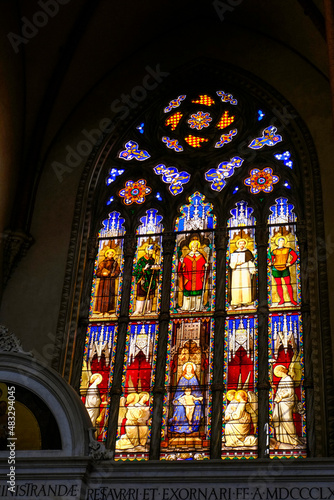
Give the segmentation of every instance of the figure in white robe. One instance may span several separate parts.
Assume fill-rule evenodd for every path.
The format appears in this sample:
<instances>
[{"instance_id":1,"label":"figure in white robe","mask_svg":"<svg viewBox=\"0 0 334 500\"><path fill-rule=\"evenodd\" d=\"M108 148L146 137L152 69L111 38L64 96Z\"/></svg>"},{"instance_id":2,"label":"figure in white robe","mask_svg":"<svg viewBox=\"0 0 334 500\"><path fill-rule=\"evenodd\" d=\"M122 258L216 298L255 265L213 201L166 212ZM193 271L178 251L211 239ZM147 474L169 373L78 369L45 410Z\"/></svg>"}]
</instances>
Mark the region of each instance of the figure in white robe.
<instances>
[{"instance_id":1,"label":"figure in white robe","mask_svg":"<svg viewBox=\"0 0 334 500\"><path fill-rule=\"evenodd\" d=\"M234 308L250 305L255 299L255 288L253 282L256 272L256 268L254 262L254 257L251 251L246 248L247 243L245 239L239 239L236 244L237 248L231 255L230 261L231 275L230 287L231 291L231 306Z\"/></svg>"},{"instance_id":2,"label":"figure in white robe","mask_svg":"<svg viewBox=\"0 0 334 500\"><path fill-rule=\"evenodd\" d=\"M100 373L94 373L90 379L90 384L87 390L85 402L85 406L86 408L92 423L92 426L95 427L96 425L96 421L99 415L100 411L101 398L98 386L102 381L103 377Z\"/></svg>"},{"instance_id":3,"label":"figure in white robe","mask_svg":"<svg viewBox=\"0 0 334 500\"><path fill-rule=\"evenodd\" d=\"M282 365L277 365L274 370L274 374L281 379L278 385L274 400L275 404L273 414L273 425L275 429L275 434L276 440L280 443L284 443L295 446L302 443L298 437L293 419L293 414L296 403L296 399L294 387L294 383L290 375L288 375L288 369Z\"/></svg>"}]
</instances>

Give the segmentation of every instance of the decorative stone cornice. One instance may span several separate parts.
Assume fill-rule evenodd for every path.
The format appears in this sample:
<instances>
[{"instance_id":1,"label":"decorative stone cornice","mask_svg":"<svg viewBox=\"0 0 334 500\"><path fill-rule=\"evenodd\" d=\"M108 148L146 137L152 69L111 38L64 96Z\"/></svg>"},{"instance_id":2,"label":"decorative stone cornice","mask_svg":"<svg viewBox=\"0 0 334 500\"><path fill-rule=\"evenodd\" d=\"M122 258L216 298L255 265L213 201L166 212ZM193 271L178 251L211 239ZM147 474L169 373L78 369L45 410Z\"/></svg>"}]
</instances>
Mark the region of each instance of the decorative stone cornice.
<instances>
[{"instance_id":1,"label":"decorative stone cornice","mask_svg":"<svg viewBox=\"0 0 334 500\"><path fill-rule=\"evenodd\" d=\"M24 351L22 347L20 342L14 334L8 331L8 330L4 325L0 325L0 353L8 353L8 352L25 354L29 356L33 356L31 352Z\"/></svg>"},{"instance_id":2,"label":"decorative stone cornice","mask_svg":"<svg viewBox=\"0 0 334 500\"><path fill-rule=\"evenodd\" d=\"M4 250L3 279L4 285L6 285L19 261L24 257L34 241L31 235L23 231L19 231L5 230L4 233Z\"/></svg>"},{"instance_id":3,"label":"decorative stone cornice","mask_svg":"<svg viewBox=\"0 0 334 500\"><path fill-rule=\"evenodd\" d=\"M95 440L94 435L95 430L96 429L93 428L89 429L89 455L91 459L95 462L98 462L104 460L108 460L113 459L113 452L111 451L106 449L104 444Z\"/></svg>"}]
</instances>

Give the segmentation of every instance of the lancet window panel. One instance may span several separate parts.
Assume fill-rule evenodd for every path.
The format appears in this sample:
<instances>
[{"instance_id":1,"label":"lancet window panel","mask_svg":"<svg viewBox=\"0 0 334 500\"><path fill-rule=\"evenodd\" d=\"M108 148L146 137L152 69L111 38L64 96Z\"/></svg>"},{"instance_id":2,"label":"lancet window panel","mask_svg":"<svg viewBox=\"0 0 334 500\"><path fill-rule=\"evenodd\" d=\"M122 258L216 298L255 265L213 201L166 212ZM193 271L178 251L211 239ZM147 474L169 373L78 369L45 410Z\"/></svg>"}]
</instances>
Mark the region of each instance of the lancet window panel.
<instances>
[{"instance_id":1,"label":"lancet window panel","mask_svg":"<svg viewBox=\"0 0 334 500\"><path fill-rule=\"evenodd\" d=\"M224 357L224 380L223 419L222 458L256 458L258 454L258 393L257 389L258 377L258 324L256 316L248 315L240 315L236 316L229 316L226 321L225 330Z\"/></svg>"},{"instance_id":2,"label":"lancet window panel","mask_svg":"<svg viewBox=\"0 0 334 500\"><path fill-rule=\"evenodd\" d=\"M95 438L99 441L105 441L106 439L110 401L109 392L111 387L113 376L113 369L116 349L117 337L117 325L105 323L93 323L88 326L86 338L80 386L80 393L93 427L95 427Z\"/></svg>"},{"instance_id":3,"label":"lancet window panel","mask_svg":"<svg viewBox=\"0 0 334 500\"><path fill-rule=\"evenodd\" d=\"M268 343L269 352L269 377L271 385L269 397L270 432L270 457L307 457L306 430L306 414L304 380L304 367L302 321L300 312L292 313L274 313L270 315Z\"/></svg>"},{"instance_id":4,"label":"lancet window panel","mask_svg":"<svg viewBox=\"0 0 334 500\"><path fill-rule=\"evenodd\" d=\"M147 460L149 456L149 451L152 407L153 403L153 387L155 378L156 356L158 333L158 325L154 322L137 322L129 324L125 350L124 366L122 380L122 392L119 405L118 424L115 454L115 460Z\"/></svg>"},{"instance_id":5,"label":"lancet window panel","mask_svg":"<svg viewBox=\"0 0 334 500\"><path fill-rule=\"evenodd\" d=\"M170 323L167 351L166 376L166 391L164 402L162 429L161 453L160 458L168 460L198 460L209 458L212 393L211 395L212 369L213 337L214 322L211 318L183 318L175 319Z\"/></svg>"}]
</instances>

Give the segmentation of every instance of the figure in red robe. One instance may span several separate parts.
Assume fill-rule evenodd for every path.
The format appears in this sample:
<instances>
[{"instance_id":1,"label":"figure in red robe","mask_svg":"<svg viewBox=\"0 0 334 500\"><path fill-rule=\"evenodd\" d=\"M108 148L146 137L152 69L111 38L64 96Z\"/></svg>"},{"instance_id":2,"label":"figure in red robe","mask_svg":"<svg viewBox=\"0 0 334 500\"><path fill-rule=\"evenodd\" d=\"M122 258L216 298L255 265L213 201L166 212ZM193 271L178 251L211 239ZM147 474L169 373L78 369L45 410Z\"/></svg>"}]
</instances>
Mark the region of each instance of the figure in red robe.
<instances>
[{"instance_id":1,"label":"figure in red robe","mask_svg":"<svg viewBox=\"0 0 334 500\"><path fill-rule=\"evenodd\" d=\"M204 303L204 289L208 276L208 267L207 258L199 249L199 240L192 240L189 245L190 251L185 257L181 257L178 267L179 284L179 288L183 293L183 299L181 307L183 311L199 311L203 309Z\"/></svg>"}]
</instances>

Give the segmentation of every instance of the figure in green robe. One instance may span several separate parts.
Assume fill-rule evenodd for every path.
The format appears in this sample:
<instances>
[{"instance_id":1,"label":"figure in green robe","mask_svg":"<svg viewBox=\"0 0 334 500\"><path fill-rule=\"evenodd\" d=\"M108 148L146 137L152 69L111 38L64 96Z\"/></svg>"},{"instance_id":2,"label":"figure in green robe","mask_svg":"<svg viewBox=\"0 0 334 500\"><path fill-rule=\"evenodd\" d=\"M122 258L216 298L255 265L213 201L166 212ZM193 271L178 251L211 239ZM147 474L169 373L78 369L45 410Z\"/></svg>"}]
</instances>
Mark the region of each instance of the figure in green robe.
<instances>
[{"instance_id":1,"label":"figure in green robe","mask_svg":"<svg viewBox=\"0 0 334 500\"><path fill-rule=\"evenodd\" d=\"M136 303L134 315L143 315L152 313L153 299L158 286L159 278L160 265L155 263L154 252L154 244L148 244L145 250L145 255L138 259L133 272L136 282Z\"/></svg>"}]
</instances>

